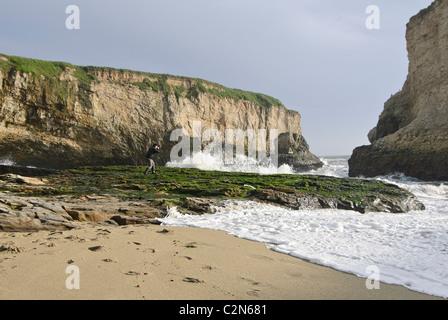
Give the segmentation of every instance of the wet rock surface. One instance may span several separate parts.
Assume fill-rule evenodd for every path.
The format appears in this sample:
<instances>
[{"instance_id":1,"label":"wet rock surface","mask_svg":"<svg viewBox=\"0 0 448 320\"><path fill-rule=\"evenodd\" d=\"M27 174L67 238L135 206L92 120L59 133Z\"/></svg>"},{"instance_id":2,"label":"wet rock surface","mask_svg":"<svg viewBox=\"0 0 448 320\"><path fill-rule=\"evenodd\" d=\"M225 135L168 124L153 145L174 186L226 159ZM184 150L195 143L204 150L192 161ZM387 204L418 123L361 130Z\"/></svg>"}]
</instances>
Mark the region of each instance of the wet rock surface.
<instances>
[{"instance_id":1,"label":"wet rock surface","mask_svg":"<svg viewBox=\"0 0 448 320\"><path fill-rule=\"evenodd\" d=\"M273 204L292 209L339 209L356 211L361 213L376 212L385 212L400 213L415 210L424 210L424 205L412 194L396 186L372 180L299 175L262 175L245 173L205 171L194 169L187 169L160 167L158 175L144 176L142 167L121 166L123 167L86 167L73 170L62 171L44 178L4 175L0 175L0 231L29 232L43 230L66 230L80 227L84 223L112 226L122 226L138 224L160 224L159 218L163 218L173 206L183 214L212 214L221 201L231 199L248 200Z\"/></svg>"}]
</instances>

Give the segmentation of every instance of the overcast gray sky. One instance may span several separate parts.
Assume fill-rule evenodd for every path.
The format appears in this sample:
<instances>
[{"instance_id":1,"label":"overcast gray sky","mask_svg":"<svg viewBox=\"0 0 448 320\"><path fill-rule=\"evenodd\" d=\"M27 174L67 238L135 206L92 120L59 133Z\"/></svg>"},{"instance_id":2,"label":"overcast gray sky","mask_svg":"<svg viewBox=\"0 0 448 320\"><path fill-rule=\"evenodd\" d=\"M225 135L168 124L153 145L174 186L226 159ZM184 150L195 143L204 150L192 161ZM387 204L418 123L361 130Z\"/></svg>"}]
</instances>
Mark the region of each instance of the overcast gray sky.
<instances>
[{"instance_id":1,"label":"overcast gray sky","mask_svg":"<svg viewBox=\"0 0 448 320\"><path fill-rule=\"evenodd\" d=\"M356 146L368 144L367 133L375 125L387 99L401 89L406 78L408 65L405 36L406 25L411 17L431 4L432 0L182 0L131 0L125 1L87 0L20 0L12 1L0 0L0 53L56 61L64 61L79 65L96 65L202 78L233 88L265 93L280 99L287 107L301 112L303 133L309 144L312 152L318 155L349 155ZM80 10L80 30L66 29L66 7L76 4ZM368 29L365 23L370 14L365 13L368 5L376 5L380 11L380 29Z\"/></svg>"}]
</instances>

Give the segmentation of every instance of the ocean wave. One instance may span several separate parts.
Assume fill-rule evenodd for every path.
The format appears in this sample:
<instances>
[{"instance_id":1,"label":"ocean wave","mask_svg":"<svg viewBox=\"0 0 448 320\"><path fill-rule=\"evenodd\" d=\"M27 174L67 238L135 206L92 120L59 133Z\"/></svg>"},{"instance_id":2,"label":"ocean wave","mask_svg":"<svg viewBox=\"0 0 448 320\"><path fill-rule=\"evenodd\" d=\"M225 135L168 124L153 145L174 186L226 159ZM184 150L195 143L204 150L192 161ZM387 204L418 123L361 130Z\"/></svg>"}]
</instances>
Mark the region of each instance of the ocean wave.
<instances>
[{"instance_id":1,"label":"ocean wave","mask_svg":"<svg viewBox=\"0 0 448 320\"><path fill-rule=\"evenodd\" d=\"M0 158L0 165L8 166L12 166L16 165L15 160L14 162L13 158L9 157L2 157L4 158Z\"/></svg>"},{"instance_id":2,"label":"ocean wave","mask_svg":"<svg viewBox=\"0 0 448 320\"><path fill-rule=\"evenodd\" d=\"M258 161L245 155L238 155L234 157L232 163L228 164L224 162L222 157L205 152L200 151L192 154L191 156L178 161L170 161L165 165L168 167L193 168L204 170L215 171L234 172L255 173L268 175L269 174L294 174L293 168L286 164L279 167L269 164L270 163L261 165Z\"/></svg>"},{"instance_id":3,"label":"ocean wave","mask_svg":"<svg viewBox=\"0 0 448 320\"><path fill-rule=\"evenodd\" d=\"M448 263L448 182L424 182L399 173L372 178L397 185L415 194L426 205L426 210L410 212L405 214L377 213L362 214L341 210L328 209L324 210L293 210L252 202L237 200L229 200L220 204L213 215L193 216L183 215L173 208L162 223L169 225L180 225L221 230L238 237L266 243L271 249L303 259L362 277L367 278L369 267L374 266L380 273L380 281L405 286L412 290L443 297L448 297L448 274L446 270ZM348 157L324 157L324 167L308 173L344 177L348 177ZM209 168L214 163L207 163L204 168Z\"/></svg>"},{"instance_id":4,"label":"ocean wave","mask_svg":"<svg viewBox=\"0 0 448 320\"><path fill-rule=\"evenodd\" d=\"M438 181L422 181L418 179L404 175L403 173L397 173L384 176L378 176L374 178L387 183L397 184L396 185L409 191L418 197L427 198L444 199L448 199L448 182Z\"/></svg>"}]
</instances>

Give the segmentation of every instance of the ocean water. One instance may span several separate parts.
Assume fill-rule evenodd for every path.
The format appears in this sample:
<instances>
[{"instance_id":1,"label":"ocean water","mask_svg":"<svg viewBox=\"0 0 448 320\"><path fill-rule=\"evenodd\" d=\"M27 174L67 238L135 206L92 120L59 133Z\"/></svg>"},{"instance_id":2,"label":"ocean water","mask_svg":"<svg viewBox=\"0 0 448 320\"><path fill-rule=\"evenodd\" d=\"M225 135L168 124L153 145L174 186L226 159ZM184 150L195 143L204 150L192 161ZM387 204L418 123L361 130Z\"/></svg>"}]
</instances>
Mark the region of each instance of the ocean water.
<instances>
[{"instance_id":1,"label":"ocean water","mask_svg":"<svg viewBox=\"0 0 448 320\"><path fill-rule=\"evenodd\" d=\"M13 159L9 157L4 157L0 158L0 165L10 166L15 165L15 163Z\"/></svg>"},{"instance_id":2,"label":"ocean water","mask_svg":"<svg viewBox=\"0 0 448 320\"><path fill-rule=\"evenodd\" d=\"M179 161L167 162L166 167L172 167L195 168L203 170L214 170L230 172L251 172L261 174L270 174L274 173L285 174L295 174L291 167L287 165L283 165L277 168L277 167L268 164L264 166L260 166L257 161L252 158L242 155L237 155L231 164L224 164L224 158L208 153L202 152L196 152L189 158Z\"/></svg>"},{"instance_id":3,"label":"ocean water","mask_svg":"<svg viewBox=\"0 0 448 320\"><path fill-rule=\"evenodd\" d=\"M270 249L365 278L366 284L376 280L386 283L401 285L415 291L442 297L448 297L448 182L425 182L398 174L374 178L387 182L396 184L416 195L427 206L425 211L415 211L404 214L376 213L361 214L356 212L330 209L320 210L290 210L250 201L225 200L214 208L215 214L196 216L183 215L175 208L170 208L167 216L161 220L164 225L177 226L185 226L221 230L238 237L265 243ZM214 170L255 172L264 174L280 172L294 174L288 167L278 169L270 167L261 168L248 160L239 161L227 168L216 158L200 154L193 165L189 163L170 163L169 166L192 166L206 170ZM323 157L324 167L307 173L340 177L348 177L348 156Z\"/></svg>"}]
</instances>

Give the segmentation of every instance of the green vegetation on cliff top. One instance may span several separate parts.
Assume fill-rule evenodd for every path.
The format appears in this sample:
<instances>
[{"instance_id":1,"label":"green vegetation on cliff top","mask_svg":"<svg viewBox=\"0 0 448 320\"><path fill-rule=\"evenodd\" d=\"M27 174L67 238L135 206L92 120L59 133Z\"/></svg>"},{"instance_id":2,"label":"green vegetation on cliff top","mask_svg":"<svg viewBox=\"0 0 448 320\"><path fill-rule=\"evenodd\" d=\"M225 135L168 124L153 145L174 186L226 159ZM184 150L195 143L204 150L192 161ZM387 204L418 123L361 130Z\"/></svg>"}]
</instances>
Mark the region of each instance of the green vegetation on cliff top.
<instances>
[{"instance_id":1,"label":"green vegetation on cliff top","mask_svg":"<svg viewBox=\"0 0 448 320\"><path fill-rule=\"evenodd\" d=\"M265 94L246 91L238 89L231 89L216 83L201 79L177 76L136 71L125 69L117 69L106 67L84 66L77 66L64 62L56 62L12 56L0 54L0 69L8 71L15 70L39 76L43 76L48 79L58 81L61 74L69 68L73 70L73 75L77 78L80 83L89 84L96 79L94 75L95 71L108 70L112 70L122 72L127 72L135 74L147 76L142 82L134 82L129 84L137 86L142 90L150 89L156 92L162 92L167 95L172 94L176 96L177 101L182 97L186 97L191 100L197 99L200 93L207 93L212 94L221 98L228 98L238 100L244 100L252 102L259 106L266 108L273 106L285 107L279 100ZM188 88L181 86L174 86L167 83L167 78L171 78L191 81L192 86ZM2 57L6 58L3 61Z\"/></svg>"},{"instance_id":2,"label":"green vegetation on cliff top","mask_svg":"<svg viewBox=\"0 0 448 320\"><path fill-rule=\"evenodd\" d=\"M7 56L0 53L0 58L2 56L6 57L9 61L0 60L0 69L7 70L15 70L39 76L43 76L48 79L53 80L58 80L62 72L71 67L74 70L73 75L82 83L89 83L95 79L94 74L88 74L88 68L84 67L76 66L63 62L52 62L34 59L12 56Z\"/></svg>"}]
</instances>

